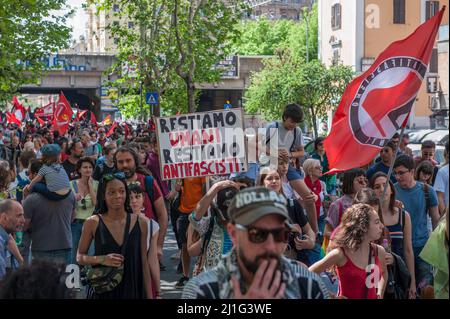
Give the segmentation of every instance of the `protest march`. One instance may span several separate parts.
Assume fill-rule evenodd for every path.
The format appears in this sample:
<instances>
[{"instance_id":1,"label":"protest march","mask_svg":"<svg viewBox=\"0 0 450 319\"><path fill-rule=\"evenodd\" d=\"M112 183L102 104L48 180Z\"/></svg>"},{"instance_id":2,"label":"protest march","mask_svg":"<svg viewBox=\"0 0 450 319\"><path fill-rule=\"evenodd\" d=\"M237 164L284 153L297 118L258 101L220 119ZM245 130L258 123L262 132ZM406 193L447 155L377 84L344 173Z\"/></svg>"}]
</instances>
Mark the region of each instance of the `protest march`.
<instances>
[{"instance_id":1,"label":"protest march","mask_svg":"<svg viewBox=\"0 0 450 319\"><path fill-rule=\"evenodd\" d=\"M56 101L32 111L14 96L12 109L3 112L0 127L0 299L169 299L172 293L183 299L449 299L448 237L449 231L449 147L447 134L442 160L437 157L437 141L425 138L416 154L408 147L410 135L406 126L429 64L444 9L422 24L411 34L390 44L374 61L370 67L353 79L347 87L333 116L331 130L326 136L314 136L308 144L301 128L307 107L294 101L283 106L281 118L273 118L263 127L245 127L245 108L231 106L210 111L152 117L149 121L131 122L107 117L99 123L93 111L74 109L62 91ZM215 312L209 306L195 307L185 303L178 313Z\"/></svg>"}]
</instances>

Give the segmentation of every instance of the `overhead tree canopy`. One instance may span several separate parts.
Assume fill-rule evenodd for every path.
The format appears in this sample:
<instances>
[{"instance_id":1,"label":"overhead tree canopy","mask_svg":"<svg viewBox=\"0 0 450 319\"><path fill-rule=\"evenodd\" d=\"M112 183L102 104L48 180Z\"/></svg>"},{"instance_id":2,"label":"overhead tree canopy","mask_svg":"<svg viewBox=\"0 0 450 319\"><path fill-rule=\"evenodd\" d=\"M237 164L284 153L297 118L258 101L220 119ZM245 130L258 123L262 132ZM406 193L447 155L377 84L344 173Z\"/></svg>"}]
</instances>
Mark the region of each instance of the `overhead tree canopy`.
<instances>
[{"instance_id":1,"label":"overhead tree canopy","mask_svg":"<svg viewBox=\"0 0 450 319\"><path fill-rule=\"evenodd\" d=\"M62 15L56 15L55 10L67 9L66 0L1 0L0 5L0 106L5 106L21 85L35 82L42 74L45 69L42 59L57 51L68 46L71 31L66 22L68 17L72 14L72 10Z\"/></svg>"}]
</instances>

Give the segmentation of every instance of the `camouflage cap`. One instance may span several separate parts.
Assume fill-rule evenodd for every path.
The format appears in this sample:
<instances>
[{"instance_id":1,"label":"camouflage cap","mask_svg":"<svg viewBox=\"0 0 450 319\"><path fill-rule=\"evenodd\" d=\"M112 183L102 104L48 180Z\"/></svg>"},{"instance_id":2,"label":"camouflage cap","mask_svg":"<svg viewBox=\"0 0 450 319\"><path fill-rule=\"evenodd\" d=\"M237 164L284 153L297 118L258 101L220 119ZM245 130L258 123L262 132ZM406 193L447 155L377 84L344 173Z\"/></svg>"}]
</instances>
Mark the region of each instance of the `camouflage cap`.
<instances>
[{"instance_id":1,"label":"camouflage cap","mask_svg":"<svg viewBox=\"0 0 450 319\"><path fill-rule=\"evenodd\" d=\"M232 222L246 226L250 225L266 215L275 214L279 215L285 218L289 225L291 222L287 208L287 202L284 196L266 188L262 187L251 187L238 192L231 202L228 210L228 214L230 217Z\"/></svg>"}]
</instances>

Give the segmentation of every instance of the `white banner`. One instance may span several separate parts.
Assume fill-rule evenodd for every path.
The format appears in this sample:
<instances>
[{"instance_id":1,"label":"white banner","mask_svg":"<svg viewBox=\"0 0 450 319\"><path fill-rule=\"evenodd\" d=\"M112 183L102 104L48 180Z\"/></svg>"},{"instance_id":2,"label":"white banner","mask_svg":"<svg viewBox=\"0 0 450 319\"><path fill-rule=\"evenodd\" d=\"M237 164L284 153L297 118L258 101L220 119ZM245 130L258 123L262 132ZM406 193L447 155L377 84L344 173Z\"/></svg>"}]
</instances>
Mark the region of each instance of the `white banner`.
<instances>
[{"instance_id":1,"label":"white banner","mask_svg":"<svg viewBox=\"0 0 450 319\"><path fill-rule=\"evenodd\" d=\"M157 127L159 154L161 166L161 175L163 180L178 179L190 177L196 177L218 175L223 175L247 171L247 161L246 142L243 124L243 114L242 109L229 109L217 111L180 115L168 117L157 118Z\"/></svg>"}]
</instances>

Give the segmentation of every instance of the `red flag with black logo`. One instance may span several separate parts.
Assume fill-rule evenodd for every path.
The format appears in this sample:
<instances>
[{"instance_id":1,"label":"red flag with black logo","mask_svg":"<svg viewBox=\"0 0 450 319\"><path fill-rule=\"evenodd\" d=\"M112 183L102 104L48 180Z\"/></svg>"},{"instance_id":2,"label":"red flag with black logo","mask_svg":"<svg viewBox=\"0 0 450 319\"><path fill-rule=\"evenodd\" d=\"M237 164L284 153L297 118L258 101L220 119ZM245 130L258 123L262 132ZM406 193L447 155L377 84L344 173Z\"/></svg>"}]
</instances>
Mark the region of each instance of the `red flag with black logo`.
<instances>
[{"instance_id":1,"label":"red flag with black logo","mask_svg":"<svg viewBox=\"0 0 450 319\"><path fill-rule=\"evenodd\" d=\"M55 110L53 124L55 129L58 130L61 135L66 134L64 133L68 130L69 124L72 118L73 112L71 107L69 103L63 93L61 91Z\"/></svg>"},{"instance_id":2,"label":"red flag with black logo","mask_svg":"<svg viewBox=\"0 0 450 319\"><path fill-rule=\"evenodd\" d=\"M445 9L445 5L438 14L418 27L413 33L406 38L392 43L381 53L369 69L363 74L353 80L347 87L333 118L331 131L324 143L330 169L329 174L367 165L389 141L396 131L406 124L411 110L427 70L436 36Z\"/></svg>"},{"instance_id":3,"label":"red flag with black logo","mask_svg":"<svg viewBox=\"0 0 450 319\"><path fill-rule=\"evenodd\" d=\"M12 113L14 114L16 119L20 121L24 120L26 115L26 110L23 106L18 100L16 96L14 96L12 101L13 107Z\"/></svg>"}]
</instances>

